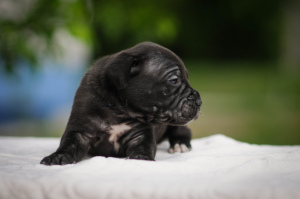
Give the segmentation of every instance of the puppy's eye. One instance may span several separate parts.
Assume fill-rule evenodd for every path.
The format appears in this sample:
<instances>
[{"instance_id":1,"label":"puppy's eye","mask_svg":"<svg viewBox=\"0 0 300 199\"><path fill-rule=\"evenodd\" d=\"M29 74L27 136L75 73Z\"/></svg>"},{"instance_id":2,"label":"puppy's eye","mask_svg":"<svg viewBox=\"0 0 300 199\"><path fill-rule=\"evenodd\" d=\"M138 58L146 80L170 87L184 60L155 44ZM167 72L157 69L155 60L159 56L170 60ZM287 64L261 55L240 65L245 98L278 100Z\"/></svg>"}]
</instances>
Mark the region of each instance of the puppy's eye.
<instances>
[{"instance_id":1,"label":"puppy's eye","mask_svg":"<svg viewBox=\"0 0 300 199\"><path fill-rule=\"evenodd\" d=\"M134 58L132 59L130 65L131 63L130 69L130 73L132 77L138 74L139 73L139 69L140 61L138 58Z\"/></svg>"},{"instance_id":2,"label":"puppy's eye","mask_svg":"<svg viewBox=\"0 0 300 199\"><path fill-rule=\"evenodd\" d=\"M131 65L132 67L140 65L139 64L139 59L137 58L133 58L131 61Z\"/></svg>"},{"instance_id":3,"label":"puppy's eye","mask_svg":"<svg viewBox=\"0 0 300 199\"><path fill-rule=\"evenodd\" d=\"M179 81L177 76L172 77L169 81L170 83L175 85L175 83L176 85Z\"/></svg>"}]
</instances>

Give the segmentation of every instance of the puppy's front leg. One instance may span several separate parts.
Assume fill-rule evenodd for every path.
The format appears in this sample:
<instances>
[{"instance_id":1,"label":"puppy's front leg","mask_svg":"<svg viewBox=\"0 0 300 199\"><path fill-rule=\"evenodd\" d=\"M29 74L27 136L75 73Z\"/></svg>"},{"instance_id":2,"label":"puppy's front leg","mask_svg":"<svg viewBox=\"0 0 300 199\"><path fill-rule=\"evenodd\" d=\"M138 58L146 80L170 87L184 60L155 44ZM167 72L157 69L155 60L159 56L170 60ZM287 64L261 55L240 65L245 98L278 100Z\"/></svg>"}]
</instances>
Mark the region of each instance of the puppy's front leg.
<instances>
[{"instance_id":1,"label":"puppy's front leg","mask_svg":"<svg viewBox=\"0 0 300 199\"><path fill-rule=\"evenodd\" d=\"M48 165L59 165L72 164L77 162L83 159L83 157L87 154L89 147L89 140L83 133L77 132L67 132L63 136L59 147L56 152L42 159L41 164Z\"/></svg>"},{"instance_id":2,"label":"puppy's front leg","mask_svg":"<svg viewBox=\"0 0 300 199\"><path fill-rule=\"evenodd\" d=\"M156 144L154 136L151 127L146 127L148 128L135 129L130 132L128 136L128 139L125 139L126 141L125 145L126 149L126 153L125 155L130 159L150 160L154 160L156 151Z\"/></svg>"},{"instance_id":3,"label":"puppy's front leg","mask_svg":"<svg viewBox=\"0 0 300 199\"><path fill-rule=\"evenodd\" d=\"M168 128L166 134L169 139L170 145L170 147L168 151L169 153L180 152L186 152L191 150L191 145L190 143L192 135L190 130L188 127L184 126L168 126Z\"/></svg>"}]
</instances>

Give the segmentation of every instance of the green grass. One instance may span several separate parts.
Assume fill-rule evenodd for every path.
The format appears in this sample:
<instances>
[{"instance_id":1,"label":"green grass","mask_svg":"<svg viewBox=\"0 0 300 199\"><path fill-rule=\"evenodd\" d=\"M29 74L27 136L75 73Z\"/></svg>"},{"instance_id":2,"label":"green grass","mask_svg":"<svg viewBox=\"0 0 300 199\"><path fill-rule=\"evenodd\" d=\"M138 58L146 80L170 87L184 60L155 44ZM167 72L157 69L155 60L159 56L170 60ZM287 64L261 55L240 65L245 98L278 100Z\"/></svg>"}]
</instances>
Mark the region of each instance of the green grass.
<instances>
[{"instance_id":1,"label":"green grass","mask_svg":"<svg viewBox=\"0 0 300 199\"><path fill-rule=\"evenodd\" d=\"M189 73L191 85L200 92L203 102L201 112L201 116L195 121L189 125L193 132L194 138L206 136L214 134L223 134L245 142L260 144L270 144L287 145L300 144L300 78L299 74L288 75L277 71L278 66L270 64L244 63L216 63L212 64L204 63L186 63Z\"/></svg>"}]
</instances>

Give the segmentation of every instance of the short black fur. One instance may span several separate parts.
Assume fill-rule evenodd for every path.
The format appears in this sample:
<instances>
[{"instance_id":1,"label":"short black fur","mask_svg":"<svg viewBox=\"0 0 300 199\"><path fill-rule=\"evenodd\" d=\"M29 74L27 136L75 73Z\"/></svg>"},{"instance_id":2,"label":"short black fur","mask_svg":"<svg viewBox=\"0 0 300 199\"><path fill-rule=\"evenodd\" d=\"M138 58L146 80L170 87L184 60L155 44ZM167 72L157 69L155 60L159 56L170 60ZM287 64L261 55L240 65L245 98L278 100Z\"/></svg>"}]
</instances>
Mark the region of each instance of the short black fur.
<instances>
[{"instance_id":1,"label":"short black fur","mask_svg":"<svg viewBox=\"0 0 300 199\"><path fill-rule=\"evenodd\" d=\"M70 117L65 131L61 139L60 145L56 152L44 158L40 163L47 165L62 165L75 163L83 159L85 155L112 157L127 157L132 159L155 160L156 144L168 137L170 144L170 152L184 152L191 147L191 132L185 125L198 117L202 102L199 93L189 85L187 71L182 61L173 52L159 45L149 42L144 42L124 51L99 59L84 76L76 93Z\"/></svg>"}]
</instances>

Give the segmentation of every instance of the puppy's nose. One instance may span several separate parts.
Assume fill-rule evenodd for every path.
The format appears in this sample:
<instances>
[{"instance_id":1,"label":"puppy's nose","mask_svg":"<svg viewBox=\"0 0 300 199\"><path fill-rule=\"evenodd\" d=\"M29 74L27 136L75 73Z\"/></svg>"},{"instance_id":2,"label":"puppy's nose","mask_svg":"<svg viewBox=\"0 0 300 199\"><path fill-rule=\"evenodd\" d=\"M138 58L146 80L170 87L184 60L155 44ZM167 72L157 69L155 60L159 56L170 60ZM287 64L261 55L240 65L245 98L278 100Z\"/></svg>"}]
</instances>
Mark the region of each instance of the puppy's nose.
<instances>
[{"instance_id":1,"label":"puppy's nose","mask_svg":"<svg viewBox=\"0 0 300 199\"><path fill-rule=\"evenodd\" d=\"M202 101L200 95L197 91L193 91L193 93L189 95L187 99L191 101L193 100L193 102L194 100L197 106L201 106L202 105Z\"/></svg>"},{"instance_id":2,"label":"puppy's nose","mask_svg":"<svg viewBox=\"0 0 300 199\"><path fill-rule=\"evenodd\" d=\"M196 103L198 107L199 105L199 108L202 104L202 101L200 97L198 99L197 97Z\"/></svg>"}]
</instances>

